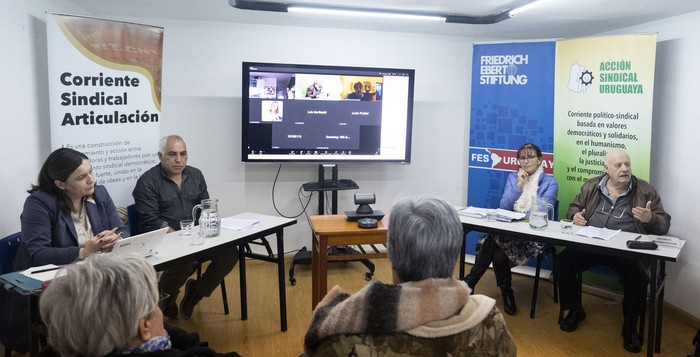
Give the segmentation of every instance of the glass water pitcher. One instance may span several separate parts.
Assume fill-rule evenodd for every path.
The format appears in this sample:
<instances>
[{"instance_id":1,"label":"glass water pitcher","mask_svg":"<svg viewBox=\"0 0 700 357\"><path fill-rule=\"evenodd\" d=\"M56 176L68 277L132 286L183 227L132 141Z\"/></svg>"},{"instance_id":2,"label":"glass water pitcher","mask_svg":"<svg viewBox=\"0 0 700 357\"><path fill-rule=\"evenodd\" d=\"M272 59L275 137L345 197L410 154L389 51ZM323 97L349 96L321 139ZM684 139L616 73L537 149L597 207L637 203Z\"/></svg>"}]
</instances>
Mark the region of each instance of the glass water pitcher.
<instances>
[{"instance_id":1,"label":"glass water pitcher","mask_svg":"<svg viewBox=\"0 0 700 357\"><path fill-rule=\"evenodd\" d=\"M197 219L197 209L201 210L199 221L199 228L202 235L206 238L218 236L220 234L221 224L221 218L218 212L218 199L203 199L201 203L194 206L192 212L193 221Z\"/></svg>"},{"instance_id":2,"label":"glass water pitcher","mask_svg":"<svg viewBox=\"0 0 700 357\"><path fill-rule=\"evenodd\" d=\"M529 224L531 228L539 230L543 230L547 228L548 224L548 220L551 212L551 217L555 216L554 215L554 207L546 201L542 199L537 199L534 203L533 201L531 212L530 210Z\"/></svg>"}]
</instances>

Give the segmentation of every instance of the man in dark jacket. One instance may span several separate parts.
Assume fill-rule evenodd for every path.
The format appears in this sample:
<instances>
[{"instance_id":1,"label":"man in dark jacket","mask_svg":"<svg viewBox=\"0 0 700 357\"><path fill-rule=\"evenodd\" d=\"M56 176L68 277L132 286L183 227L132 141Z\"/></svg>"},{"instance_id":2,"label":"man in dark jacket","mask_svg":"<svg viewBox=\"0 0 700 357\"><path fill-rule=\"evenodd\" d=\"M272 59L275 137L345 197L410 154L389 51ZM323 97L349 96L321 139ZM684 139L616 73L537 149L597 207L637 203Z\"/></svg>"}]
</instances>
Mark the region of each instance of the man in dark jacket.
<instances>
[{"instance_id":1,"label":"man in dark jacket","mask_svg":"<svg viewBox=\"0 0 700 357\"><path fill-rule=\"evenodd\" d=\"M180 229L180 221L191 218L193 207L209 197L205 180L201 171L194 167L187 165L188 156L186 143L182 137L175 135L162 137L158 154L160 163L147 171L139 178L133 192L142 231L150 231L166 227L172 232ZM189 319L195 307L203 297L208 297L234 267L238 260L238 251L234 245L216 250L205 257L210 263L200 280L188 279L195 269L189 261L166 269L159 281L160 289L171 298L163 305L165 317L174 318L178 316L178 309L176 301L181 286L185 284L185 293L180 303L179 314L185 319Z\"/></svg>"},{"instance_id":2,"label":"man in dark jacket","mask_svg":"<svg viewBox=\"0 0 700 357\"><path fill-rule=\"evenodd\" d=\"M624 150L611 150L606 155L604 165L605 175L588 180L570 205L566 216L577 225L583 226L587 225L643 234L663 235L669 231L671 217L664 210L659 194L649 183L633 176L630 157ZM563 310L568 310L568 314L560 323L560 330L567 332L573 332L586 317L581 301L581 284L576 276L593 265L606 265L616 270L624 287L623 310L624 321L622 329L623 347L629 352L639 352L641 348L638 327L639 319L644 310L647 288L647 279L637 260L567 248L556 259L555 273L560 289L560 305Z\"/></svg>"}]
</instances>

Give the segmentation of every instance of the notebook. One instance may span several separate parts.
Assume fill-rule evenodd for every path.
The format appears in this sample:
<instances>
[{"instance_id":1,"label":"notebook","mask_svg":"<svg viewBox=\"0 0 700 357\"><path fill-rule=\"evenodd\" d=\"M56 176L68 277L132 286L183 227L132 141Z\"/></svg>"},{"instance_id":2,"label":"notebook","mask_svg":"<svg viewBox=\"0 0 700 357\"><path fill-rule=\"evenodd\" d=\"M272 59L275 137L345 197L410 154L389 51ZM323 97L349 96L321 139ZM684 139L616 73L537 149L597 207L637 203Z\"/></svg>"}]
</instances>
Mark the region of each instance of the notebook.
<instances>
[{"instance_id":1,"label":"notebook","mask_svg":"<svg viewBox=\"0 0 700 357\"><path fill-rule=\"evenodd\" d=\"M157 249L167 233L168 227L160 229L123 239L116 242L112 250L112 254L121 255L133 253L146 257L157 254Z\"/></svg>"}]
</instances>

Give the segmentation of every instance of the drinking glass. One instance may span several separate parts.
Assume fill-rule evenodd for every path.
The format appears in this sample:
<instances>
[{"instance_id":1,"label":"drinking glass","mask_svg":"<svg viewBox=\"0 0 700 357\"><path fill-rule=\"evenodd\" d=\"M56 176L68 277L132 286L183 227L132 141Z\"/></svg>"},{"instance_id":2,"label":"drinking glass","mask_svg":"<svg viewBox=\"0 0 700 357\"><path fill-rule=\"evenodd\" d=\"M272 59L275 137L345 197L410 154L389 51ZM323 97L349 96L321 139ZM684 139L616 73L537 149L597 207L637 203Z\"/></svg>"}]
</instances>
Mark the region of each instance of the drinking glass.
<instances>
[{"instance_id":1,"label":"drinking glass","mask_svg":"<svg viewBox=\"0 0 700 357\"><path fill-rule=\"evenodd\" d=\"M573 234L573 221L569 219L561 219L560 222L561 233L564 234Z\"/></svg>"},{"instance_id":2,"label":"drinking glass","mask_svg":"<svg viewBox=\"0 0 700 357\"><path fill-rule=\"evenodd\" d=\"M186 220L181 220L180 223L180 235L186 237L188 237L192 235L192 233L194 225L194 220L188 220L190 219Z\"/></svg>"}]
</instances>

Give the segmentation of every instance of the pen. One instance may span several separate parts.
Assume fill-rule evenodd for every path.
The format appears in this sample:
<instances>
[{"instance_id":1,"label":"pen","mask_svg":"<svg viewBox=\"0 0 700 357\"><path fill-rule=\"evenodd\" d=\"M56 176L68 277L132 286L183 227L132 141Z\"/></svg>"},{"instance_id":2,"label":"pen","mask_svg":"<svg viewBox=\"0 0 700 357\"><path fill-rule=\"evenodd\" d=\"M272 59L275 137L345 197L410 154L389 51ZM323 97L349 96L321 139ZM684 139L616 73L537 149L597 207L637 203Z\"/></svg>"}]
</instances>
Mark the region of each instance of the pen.
<instances>
[{"instance_id":1,"label":"pen","mask_svg":"<svg viewBox=\"0 0 700 357\"><path fill-rule=\"evenodd\" d=\"M32 270L31 274L36 274L51 271L60 269L60 267L53 267L51 268L44 269L33 271Z\"/></svg>"},{"instance_id":2,"label":"pen","mask_svg":"<svg viewBox=\"0 0 700 357\"><path fill-rule=\"evenodd\" d=\"M638 241L641 237L641 235L639 235L633 240Z\"/></svg>"},{"instance_id":3,"label":"pen","mask_svg":"<svg viewBox=\"0 0 700 357\"><path fill-rule=\"evenodd\" d=\"M118 228L119 227L115 227L108 232L110 233L115 233ZM98 234L97 238L101 238L105 235L109 233L104 233L102 234Z\"/></svg>"}]
</instances>

